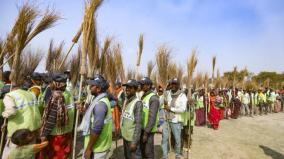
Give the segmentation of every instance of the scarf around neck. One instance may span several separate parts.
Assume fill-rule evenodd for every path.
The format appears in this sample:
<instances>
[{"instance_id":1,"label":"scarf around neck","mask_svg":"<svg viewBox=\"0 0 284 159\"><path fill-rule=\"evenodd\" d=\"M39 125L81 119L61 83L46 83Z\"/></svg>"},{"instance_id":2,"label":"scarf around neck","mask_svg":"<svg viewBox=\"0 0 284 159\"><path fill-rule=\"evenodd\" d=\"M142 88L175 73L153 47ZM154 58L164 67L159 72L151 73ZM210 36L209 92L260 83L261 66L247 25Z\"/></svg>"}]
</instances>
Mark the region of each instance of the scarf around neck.
<instances>
[{"instance_id":1,"label":"scarf around neck","mask_svg":"<svg viewBox=\"0 0 284 159\"><path fill-rule=\"evenodd\" d=\"M84 136L88 135L90 131L88 130L90 130L91 118L92 113L95 106L100 100L101 99L108 96L107 95L106 93L105 93L101 93L103 94L100 94L92 101L90 106L88 108L86 112L78 129L80 131L82 131L83 135Z\"/></svg>"}]
</instances>

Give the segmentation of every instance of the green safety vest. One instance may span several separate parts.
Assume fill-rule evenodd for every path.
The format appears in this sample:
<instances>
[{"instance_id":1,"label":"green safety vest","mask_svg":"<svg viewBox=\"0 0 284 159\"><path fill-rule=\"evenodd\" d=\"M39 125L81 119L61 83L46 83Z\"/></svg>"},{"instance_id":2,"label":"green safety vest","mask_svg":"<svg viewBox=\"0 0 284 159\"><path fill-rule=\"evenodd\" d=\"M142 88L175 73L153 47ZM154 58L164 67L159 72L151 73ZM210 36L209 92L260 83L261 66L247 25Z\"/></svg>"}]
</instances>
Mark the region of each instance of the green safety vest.
<instances>
[{"instance_id":1,"label":"green safety vest","mask_svg":"<svg viewBox=\"0 0 284 159\"><path fill-rule=\"evenodd\" d=\"M147 127L149 115L149 102L151 97L155 95L152 91L151 93L150 93L146 96L143 98L142 103L143 101L143 106L142 121L142 129L145 129ZM155 124L151 131L151 132L155 132L157 131L158 119L158 114L157 112L156 120Z\"/></svg>"},{"instance_id":2,"label":"green safety vest","mask_svg":"<svg viewBox=\"0 0 284 159\"><path fill-rule=\"evenodd\" d=\"M35 158L34 145L25 145L27 146L22 146L14 148L13 148L9 154L8 159L33 159Z\"/></svg>"},{"instance_id":3,"label":"green safety vest","mask_svg":"<svg viewBox=\"0 0 284 159\"><path fill-rule=\"evenodd\" d=\"M7 93L6 95L11 97L14 101L16 105L16 109L17 111L15 115L8 118L8 124L7 128L8 132L8 137L11 137L14 132L20 129L28 129L32 131L39 129L41 126L41 117L38 106L38 103L35 96L31 93L27 91L20 89Z\"/></svg>"},{"instance_id":4,"label":"green safety vest","mask_svg":"<svg viewBox=\"0 0 284 159\"><path fill-rule=\"evenodd\" d=\"M133 141L133 138L136 124L135 123L134 111L135 105L139 100L137 97L136 98L131 101L131 102L127 104L125 110L122 114L121 127L121 133L124 139L126 139L128 141Z\"/></svg>"},{"instance_id":5,"label":"green safety vest","mask_svg":"<svg viewBox=\"0 0 284 159\"><path fill-rule=\"evenodd\" d=\"M258 106L258 95L253 93L251 95L252 103L251 101L252 105L253 106Z\"/></svg>"},{"instance_id":6,"label":"green safety vest","mask_svg":"<svg viewBox=\"0 0 284 159\"><path fill-rule=\"evenodd\" d=\"M197 97L196 100L195 104L196 108L197 109L204 108L204 103L203 96L199 97Z\"/></svg>"},{"instance_id":7,"label":"green safety vest","mask_svg":"<svg viewBox=\"0 0 284 159\"><path fill-rule=\"evenodd\" d=\"M0 116L2 116L2 112L4 111L4 106L3 99L0 99ZM4 86L4 83L0 80L0 88L1 90Z\"/></svg>"},{"instance_id":8,"label":"green safety vest","mask_svg":"<svg viewBox=\"0 0 284 159\"><path fill-rule=\"evenodd\" d=\"M112 122L111 105L109 99L106 97L103 98L98 101L103 102L104 102L107 106L108 109L106 117L105 117L103 129L99 137L94 145L93 150L93 152L98 153L106 151L110 149L112 144ZM84 139L84 144L85 148L87 147L89 140L90 135L86 135ZM91 125L93 125L93 116L91 119Z\"/></svg>"},{"instance_id":9,"label":"green safety vest","mask_svg":"<svg viewBox=\"0 0 284 159\"><path fill-rule=\"evenodd\" d=\"M259 93L258 96L258 100L259 104L263 104L266 103L266 97L263 93Z\"/></svg>"},{"instance_id":10,"label":"green safety vest","mask_svg":"<svg viewBox=\"0 0 284 159\"><path fill-rule=\"evenodd\" d=\"M65 103L65 107L66 107L68 111L67 110L68 116L68 121L67 125L63 126L65 127L60 128L59 129L56 125L53 129L51 133L51 135L55 136L56 135L61 135L69 133L71 133L73 129L74 122L75 110L74 105L74 101L73 97L69 91L65 91L63 94Z\"/></svg>"},{"instance_id":11,"label":"green safety vest","mask_svg":"<svg viewBox=\"0 0 284 159\"><path fill-rule=\"evenodd\" d=\"M4 113L4 106L3 99L0 99L0 116L1 118L3 111Z\"/></svg>"}]
</instances>

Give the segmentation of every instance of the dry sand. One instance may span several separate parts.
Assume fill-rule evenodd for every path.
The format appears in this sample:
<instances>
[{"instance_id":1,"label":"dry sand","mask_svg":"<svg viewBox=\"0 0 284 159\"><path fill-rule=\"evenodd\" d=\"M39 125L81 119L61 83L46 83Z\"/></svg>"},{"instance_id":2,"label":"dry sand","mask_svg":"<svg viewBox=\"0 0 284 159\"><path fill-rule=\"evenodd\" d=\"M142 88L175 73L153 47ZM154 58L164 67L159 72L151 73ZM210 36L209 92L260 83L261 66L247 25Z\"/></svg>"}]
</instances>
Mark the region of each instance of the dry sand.
<instances>
[{"instance_id":1,"label":"dry sand","mask_svg":"<svg viewBox=\"0 0 284 159\"><path fill-rule=\"evenodd\" d=\"M238 119L222 120L220 124L219 130L214 130L204 127L194 127L193 142L192 148L190 154L190 159L284 159L284 113L277 113L275 114L270 114L261 116L251 117L243 117ZM123 153L122 140L119 140L117 149L111 151L110 158L113 159L123 159ZM161 135L157 134L155 137L155 158L160 159L162 156L162 152L160 144L161 142ZM115 142L113 142L113 148L115 148ZM174 158L173 152L170 158Z\"/></svg>"}]
</instances>

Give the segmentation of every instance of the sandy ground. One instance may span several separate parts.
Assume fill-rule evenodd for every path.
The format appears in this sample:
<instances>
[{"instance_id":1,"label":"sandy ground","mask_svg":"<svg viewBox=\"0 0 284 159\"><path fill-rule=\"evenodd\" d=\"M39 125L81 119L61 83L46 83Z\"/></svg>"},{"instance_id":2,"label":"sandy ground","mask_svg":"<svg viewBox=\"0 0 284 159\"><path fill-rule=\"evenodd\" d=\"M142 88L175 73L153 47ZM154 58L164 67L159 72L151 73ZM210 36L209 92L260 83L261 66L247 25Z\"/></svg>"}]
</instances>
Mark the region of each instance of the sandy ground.
<instances>
[{"instance_id":1,"label":"sandy ground","mask_svg":"<svg viewBox=\"0 0 284 159\"><path fill-rule=\"evenodd\" d=\"M276 114L271 114L262 116L250 117L243 117L236 120L231 119L229 120L221 120L219 130L214 130L204 127L194 127L193 142L192 148L190 154L190 159L284 159L284 113L278 113ZM113 149L110 154L110 159L123 159L123 153L122 140L118 140L118 149L115 149L115 142L113 142ZM160 159L162 156L162 152L160 144L161 142L161 135L157 134L155 137L155 158ZM172 152L170 159L174 158L174 154Z\"/></svg>"}]
</instances>

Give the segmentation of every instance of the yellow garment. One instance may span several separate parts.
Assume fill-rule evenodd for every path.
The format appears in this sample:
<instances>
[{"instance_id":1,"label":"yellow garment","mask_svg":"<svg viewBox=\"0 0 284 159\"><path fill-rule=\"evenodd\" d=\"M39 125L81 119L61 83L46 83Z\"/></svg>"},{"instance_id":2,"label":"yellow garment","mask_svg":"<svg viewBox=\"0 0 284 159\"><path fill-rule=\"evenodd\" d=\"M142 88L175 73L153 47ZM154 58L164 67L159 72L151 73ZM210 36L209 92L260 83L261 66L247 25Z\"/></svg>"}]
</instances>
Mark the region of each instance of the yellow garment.
<instances>
[{"instance_id":1,"label":"yellow garment","mask_svg":"<svg viewBox=\"0 0 284 159\"><path fill-rule=\"evenodd\" d=\"M41 90L37 87L32 87L31 89L30 87L30 91L38 98L41 92Z\"/></svg>"}]
</instances>

